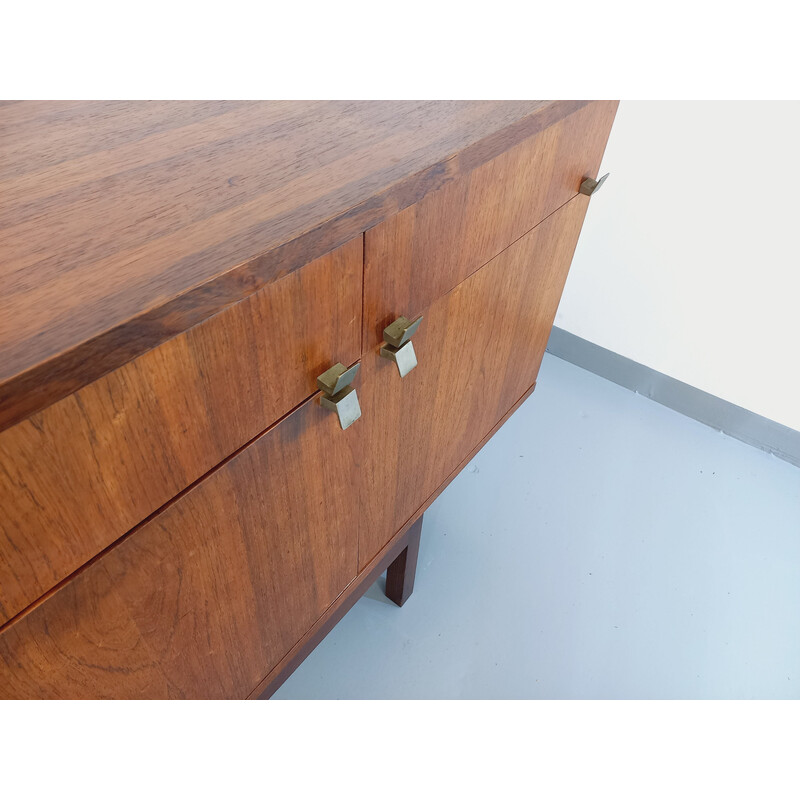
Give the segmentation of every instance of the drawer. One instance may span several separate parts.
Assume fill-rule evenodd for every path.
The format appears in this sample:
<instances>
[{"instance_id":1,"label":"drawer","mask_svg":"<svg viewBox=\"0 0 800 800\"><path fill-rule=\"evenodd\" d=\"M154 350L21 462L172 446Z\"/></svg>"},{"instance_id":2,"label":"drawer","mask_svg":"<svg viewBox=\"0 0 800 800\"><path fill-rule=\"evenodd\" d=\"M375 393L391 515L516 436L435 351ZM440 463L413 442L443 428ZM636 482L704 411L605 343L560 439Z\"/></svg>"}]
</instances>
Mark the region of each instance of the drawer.
<instances>
[{"instance_id":1,"label":"drawer","mask_svg":"<svg viewBox=\"0 0 800 800\"><path fill-rule=\"evenodd\" d=\"M448 184L365 233L364 343L367 348L381 342L383 328L398 316L416 315L576 195L583 177L597 175L617 102L592 102L562 120ZM469 163L460 167L467 172Z\"/></svg>"},{"instance_id":2,"label":"drawer","mask_svg":"<svg viewBox=\"0 0 800 800\"><path fill-rule=\"evenodd\" d=\"M0 697L91 698L245 698L354 578L356 573L358 509L348 496L356 480L354 453L360 426L341 431L336 418L313 398L218 468L0 633Z\"/></svg>"},{"instance_id":3,"label":"drawer","mask_svg":"<svg viewBox=\"0 0 800 800\"><path fill-rule=\"evenodd\" d=\"M361 401L364 436L362 515L359 550L360 568L364 568L402 525L416 514L535 382L589 200L581 194L426 309L420 327L411 339L419 363L402 379L395 364L380 356L377 347L362 356Z\"/></svg>"},{"instance_id":4,"label":"drawer","mask_svg":"<svg viewBox=\"0 0 800 800\"><path fill-rule=\"evenodd\" d=\"M354 241L271 284L251 296L0 434L0 625L43 594L316 391L316 377L336 361L350 364L359 358L362 292L362 238Z\"/></svg>"}]
</instances>

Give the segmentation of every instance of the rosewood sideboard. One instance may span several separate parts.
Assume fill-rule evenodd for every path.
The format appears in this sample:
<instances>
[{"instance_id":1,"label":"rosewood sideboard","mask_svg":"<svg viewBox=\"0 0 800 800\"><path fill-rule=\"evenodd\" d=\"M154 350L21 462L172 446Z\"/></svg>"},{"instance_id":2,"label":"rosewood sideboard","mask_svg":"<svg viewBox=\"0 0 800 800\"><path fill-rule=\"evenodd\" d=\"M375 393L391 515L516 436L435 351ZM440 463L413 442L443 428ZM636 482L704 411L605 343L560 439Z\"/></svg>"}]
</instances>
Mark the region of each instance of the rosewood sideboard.
<instances>
[{"instance_id":1,"label":"rosewood sideboard","mask_svg":"<svg viewBox=\"0 0 800 800\"><path fill-rule=\"evenodd\" d=\"M513 102L11 102L0 107L0 698L248 698L269 696L382 572L388 569L386 593L400 606L412 591L423 511L532 390L597 175L617 104L604 101L523 101Z\"/></svg>"}]
</instances>

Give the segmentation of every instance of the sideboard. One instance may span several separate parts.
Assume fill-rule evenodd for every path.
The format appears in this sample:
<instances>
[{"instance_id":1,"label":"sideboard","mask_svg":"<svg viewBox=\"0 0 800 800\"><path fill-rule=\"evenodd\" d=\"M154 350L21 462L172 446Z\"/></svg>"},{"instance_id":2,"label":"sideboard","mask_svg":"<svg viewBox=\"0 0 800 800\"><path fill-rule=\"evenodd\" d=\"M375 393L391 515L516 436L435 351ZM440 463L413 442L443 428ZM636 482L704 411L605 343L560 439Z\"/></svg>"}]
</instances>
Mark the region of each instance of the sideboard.
<instances>
[{"instance_id":1,"label":"sideboard","mask_svg":"<svg viewBox=\"0 0 800 800\"><path fill-rule=\"evenodd\" d=\"M429 102L7 102L0 108L0 698L252 698L269 696L363 593L387 569L387 595L401 606L412 591L423 511L532 391L590 198L602 182L597 173L618 104L606 101Z\"/></svg>"}]
</instances>

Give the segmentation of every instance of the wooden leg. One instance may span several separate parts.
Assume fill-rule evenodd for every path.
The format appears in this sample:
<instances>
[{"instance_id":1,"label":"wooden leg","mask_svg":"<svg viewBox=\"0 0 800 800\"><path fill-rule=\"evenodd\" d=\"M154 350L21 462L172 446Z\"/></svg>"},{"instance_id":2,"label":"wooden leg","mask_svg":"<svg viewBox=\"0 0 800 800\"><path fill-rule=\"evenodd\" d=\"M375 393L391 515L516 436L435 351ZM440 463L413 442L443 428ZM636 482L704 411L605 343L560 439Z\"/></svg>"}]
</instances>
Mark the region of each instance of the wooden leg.
<instances>
[{"instance_id":1,"label":"wooden leg","mask_svg":"<svg viewBox=\"0 0 800 800\"><path fill-rule=\"evenodd\" d=\"M387 572L385 595L399 606L403 605L409 597L413 590L420 543L422 524L422 515L412 526L407 533L407 545L390 565Z\"/></svg>"}]
</instances>

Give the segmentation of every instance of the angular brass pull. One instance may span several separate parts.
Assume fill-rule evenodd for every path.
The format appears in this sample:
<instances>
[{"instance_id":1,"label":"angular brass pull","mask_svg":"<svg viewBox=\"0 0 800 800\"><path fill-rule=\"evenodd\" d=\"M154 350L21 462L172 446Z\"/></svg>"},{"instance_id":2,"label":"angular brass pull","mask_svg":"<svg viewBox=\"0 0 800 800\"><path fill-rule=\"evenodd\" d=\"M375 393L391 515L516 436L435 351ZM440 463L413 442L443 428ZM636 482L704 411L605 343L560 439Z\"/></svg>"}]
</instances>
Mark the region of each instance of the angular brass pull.
<instances>
[{"instance_id":1,"label":"angular brass pull","mask_svg":"<svg viewBox=\"0 0 800 800\"><path fill-rule=\"evenodd\" d=\"M403 316L400 317L384 329L383 336L385 342L397 348L401 347L404 343L408 341L411 337L418 329L423 317L421 315L411 322Z\"/></svg>"},{"instance_id":2,"label":"angular brass pull","mask_svg":"<svg viewBox=\"0 0 800 800\"><path fill-rule=\"evenodd\" d=\"M336 411L342 430L346 429L362 415L355 387L350 386L360 367L359 363L348 369L342 363L337 363L317 378L317 386L323 393L320 398L321 407Z\"/></svg>"},{"instance_id":3,"label":"angular brass pull","mask_svg":"<svg viewBox=\"0 0 800 800\"><path fill-rule=\"evenodd\" d=\"M584 178L579 188L579 193L590 196L598 191L611 173L607 173L598 180L590 178Z\"/></svg>"},{"instance_id":4,"label":"angular brass pull","mask_svg":"<svg viewBox=\"0 0 800 800\"><path fill-rule=\"evenodd\" d=\"M328 395L334 395L338 393L343 389L351 384L357 373L360 367L359 363L348 369L342 363L337 363L317 378L317 385L320 390Z\"/></svg>"},{"instance_id":5,"label":"angular brass pull","mask_svg":"<svg viewBox=\"0 0 800 800\"><path fill-rule=\"evenodd\" d=\"M422 315L411 321L402 316L384 329L383 336L385 342L380 351L381 357L389 359L396 364L401 378L406 376L409 372L417 366L417 360L411 337L417 330L422 320Z\"/></svg>"}]
</instances>

